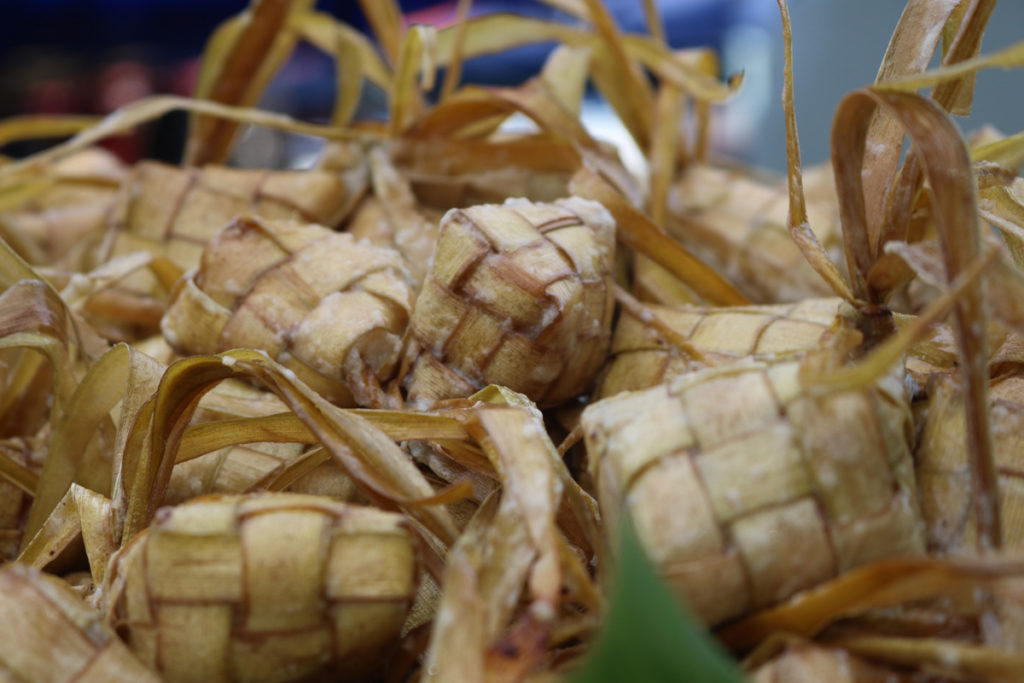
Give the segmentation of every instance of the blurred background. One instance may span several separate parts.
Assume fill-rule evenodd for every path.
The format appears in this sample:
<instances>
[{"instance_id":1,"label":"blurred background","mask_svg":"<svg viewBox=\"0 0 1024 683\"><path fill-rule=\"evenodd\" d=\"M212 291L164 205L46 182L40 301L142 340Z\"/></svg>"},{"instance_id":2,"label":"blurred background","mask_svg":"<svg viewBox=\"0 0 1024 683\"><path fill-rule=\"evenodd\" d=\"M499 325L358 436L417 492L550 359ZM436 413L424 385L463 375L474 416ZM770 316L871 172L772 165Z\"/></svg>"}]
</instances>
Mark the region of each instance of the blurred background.
<instances>
[{"instance_id":1,"label":"blurred background","mask_svg":"<svg viewBox=\"0 0 1024 683\"><path fill-rule=\"evenodd\" d=\"M133 100L156 92L191 94L204 41L217 24L246 6L243 0L0 0L0 116L35 113L106 113ZM783 116L781 106L782 43L776 0L657 0L669 42L673 47L710 46L720 51L724 75L745 71L745 84L739 96L718 111L713 135L717 152L763 167L782 169L785 164ZM899 0L790 0L795 40L797 113L806 164L826 160L832 114L839 99L849 90L871 83L904 3ZM261 106L313 121L326 120L332 106L333 68L330 60L310 47L301 48L273 82ZM979 77L974 114L960 122L966 132L989 122L1008 134L1024 128L1024 75L1020 72L988 72ZM250 130L234 161L242 165L300 167L311 162L317 141L261 130ZM464 81L513 85L536 73L551 46L534 46L471 61L464 70ZM177 161L182 147L185 115L172 115L136 134L112 141L109 145L129 161L145 156ZM1010 1L996 7L982 50L988 53L1024 38L1024 2ZM455 1L411 0L401 2L409 21L444 26L454 19ZM595 99L587 104L584 121L598 135L621 144L627 157L629 142L613 116ZM472 14L507 11L557 18L550 7L530 0L476 0ZM622 27L629 31L644 31L642 0L605 0ZM317 7L365 30L365 22L354 0L320 0ZM384 102L370 96L363 104L360 116L380 116ZM32 151L37 145L23 144L3 151L16 155Z\"/></svg>"}]
</instances>

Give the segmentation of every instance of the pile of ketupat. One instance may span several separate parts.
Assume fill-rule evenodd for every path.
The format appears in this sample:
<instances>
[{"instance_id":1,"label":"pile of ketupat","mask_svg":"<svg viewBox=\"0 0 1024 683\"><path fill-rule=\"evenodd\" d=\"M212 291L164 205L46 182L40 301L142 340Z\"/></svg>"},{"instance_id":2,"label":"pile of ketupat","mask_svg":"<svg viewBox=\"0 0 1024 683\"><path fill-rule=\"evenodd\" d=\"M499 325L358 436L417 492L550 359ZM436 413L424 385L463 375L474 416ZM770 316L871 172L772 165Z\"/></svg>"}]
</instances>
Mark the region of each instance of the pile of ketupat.
<instances>
[{"instance_id":1,"label":"pile of ketupat","mask_svg":"<svg viewBox=\"0 0 1024 683\"><path fill-rule=\"evenodd\" d=\"M648 640L677 651L635 677L716 680L859 681L889 676L1012 681L1024 670L1024 451L1019 442L1024 420L1024 179L1024 135L980 134L967 143L949 116L967 112L979 69L1024 64L1024 45L979 58L980 40L995 2L909 0L874 85L843 98L834 119L831 167L802 174L793 108L789 21L785 5L788 184L707 161L710 109L740 85L719 81L713 53L667 48L652 2L645 2L650 35L623 35L598 0L550 2L575 20L557 23L506 14L470 18L468 1L451 29L405 25L394 2L362 1L376 43L302 1L258 0L215 31L204 55L195 99L156 96L99 120L27 118L0 122L0 141L73 135L36 156L0 164L0 547L0 678L7 680L506 680L611 679L601 662L632 662ZM629 585L632 528L659 575L737 661L730 665L690 633L640 633L629 644L599 634L621 606L611 595L641 595L649 586ZM333 121L316 126L250 107L300 40L335 56L338 86ZM330 141L316 168L306 171L246 170L222 166L243 122L319 136ZM144 161L129 169L93 144L174 109L193 113L182 167ZM560 43L539 75L514 89L460 84L460 64L471 57L543 40ZM578 122L588 83L603 95L648 158L649 177L636 178ZM364 82L389 95L388 121L352 121ZM533 120L534 132L510 132L501 125L515 113ZM926 70L941 41L942 66Z\"/></svg>"}]
</instances>

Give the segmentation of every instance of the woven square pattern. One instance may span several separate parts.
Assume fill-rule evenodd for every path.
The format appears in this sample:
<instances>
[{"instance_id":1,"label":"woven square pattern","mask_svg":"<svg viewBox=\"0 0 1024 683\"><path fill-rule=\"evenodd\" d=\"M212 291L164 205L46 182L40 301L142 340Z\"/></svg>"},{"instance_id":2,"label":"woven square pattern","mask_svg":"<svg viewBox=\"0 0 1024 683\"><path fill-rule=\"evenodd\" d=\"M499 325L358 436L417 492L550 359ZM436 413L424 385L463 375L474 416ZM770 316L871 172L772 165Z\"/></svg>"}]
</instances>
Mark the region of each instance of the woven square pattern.
<instances>
[{"instance_id":1,"label":"woven square pattern","mask_svg":"<svg viewBox=\"0 0 1024 683\"><path fill-rule=\"evenodd\" d=\"M139 661L102 619L101 614L88 606L65 582L22 565L8 563L0 571L0 619L6 628L5 637L0 640L0 681L73 681L84 683L155 683L160 679Z\"/></svg>"},{"instance_id":2,"label":"woven square pattern","mask_svg":"<svg viewBox=\"0 0 1024 683\"><path fill-rule=\"evenodd\" d=\"M153 525L113 561L115 619L125 627L131 647L169 681L250 681L297 680L327 669L346 679L359 679L381 668L386 654L396 642L414 593L416 572L411 538L400 515L341 503L325 498L295 494L209 497L160 511Z\"/></svg>"},{"instance_id":3,"label":"woven square pattern","mask_svg":"<svg viewBox=\"0 0 1024 683\"><path fill-rule=\"evenodd\" d=\"M788 232L787 221L789 200L784 181L774 183L751 177L745 171L697 165L688 169L670 191L667 227L669 232L693 247L700 256L738 286L754 302L787 302L826 294L828 290L823 281L813 270ZM823 175L819 172L807 172L809 223L826 249L837 251L841 242L836 199L811 187L822 183Z\"/></svg>"},{"instance_id":4,"label":"woven square pattern","mask_svg":"<svg viewBox=\"0 0 1024 683\"><path fill-rule=\"evenodd\" d=\"M597 485L603 515L614 518L628 512L659 571L686 597L697 614L711 624L775 603L854 567L882 557L923 553L923 529L916 498L909 444L910 412L900 376L895 373L862 390L815 394L801 386L797 361L769 365L752 362L685 375L645 391L620 394L588 406L582 418L591 472Z\"/></svg>"},{"instance_id":5,"label":"woven square pattern","mask_svg":"<svg viewBox=\"0 0 1024 683\"><path fill-rule=\"evenodd\" d=\"M607 353L614 300L611 279L615 233L614 221L604 208L594 202L573 198L550 203L534 203L517 198L500 205L484 205L450 211L442 221L432 267L417 300L412 319L412 333L421 350L409 380L409 398L415 403L430 403L439 399L467 395L488 384L499 384L523 393L541 405L554 405L580 394L590 386Z\"/></svg>"},{"instance_id":6,"label":"woven square pattern","mask_svg":"<svg viewBox=\"0 0 1024 683\"><path fill-rule=\"evenodd\" d=\"M956 379L946 378L936 382L930 391L929 406L916 455L916 470L929 547L944 552L969 551L975 548L977 537L976 523L971 510L971 479L965 446L967 439L962 392ZM1004 547L1008 549L1024 548L1024 377L1012 376L991 383L989 390L989 413L991 422L994 458L998 476Z\"/></svg>"},{"instance_id":7,"label":"woven square pattern","mask_svg":"<svg viewBox=\"0 0 1024 683\"><path fill-rule=\"evenodd\" d=\"M198 270L179 281L162 322L163 333L173 348L185 354L215 353L241 346L265 351L330 400L341 405L376 405L380 384L395 374L412 305L413 285L400 255L392 249L370 245L317 225L242 217L227 225L206 247Z\"/></svg>"},{"instance_id":8,"label":"woven square pattern","mask_svg":"<svg viewBox=\"0 0 1024 683\"><path fill-rule=\"evenodd\" d=\"M254 214L270 219L291 220L335 226L348 211L361 192L362 187L349 187L340 175L315 171L294 172L239 169L212 166L201 168L180 168L146 160L137 165L131 178L124 186L122 199L114 217L110 243L104 256L114 257L137 251L145 251L168 258L183 269L194 268L198 264L204 245L227 223L240 214ZM153 291L154 282L148 273L139 273L122 286L144 294Z\"/></svg>"},{"instance_id":9,"label":"woven square pattern","mask_svg":"<svg viewBox=\"0 0 1024 683\"><path fill-rule=\"evenodd\" d=\"M686 306L671 307L647 304L653 315L699 350L710 364L724 365L746 357L771 362L818 347L840 312L843 302L836 298L822 298L790 304L721 308ZM624 312L618 320L612 342L611 357L599 381L597 397L607 397L623 391L634 391L654 386L688 371L687 358L676 348L668 344L653 327Z\"/></svg>"}]
</instances>

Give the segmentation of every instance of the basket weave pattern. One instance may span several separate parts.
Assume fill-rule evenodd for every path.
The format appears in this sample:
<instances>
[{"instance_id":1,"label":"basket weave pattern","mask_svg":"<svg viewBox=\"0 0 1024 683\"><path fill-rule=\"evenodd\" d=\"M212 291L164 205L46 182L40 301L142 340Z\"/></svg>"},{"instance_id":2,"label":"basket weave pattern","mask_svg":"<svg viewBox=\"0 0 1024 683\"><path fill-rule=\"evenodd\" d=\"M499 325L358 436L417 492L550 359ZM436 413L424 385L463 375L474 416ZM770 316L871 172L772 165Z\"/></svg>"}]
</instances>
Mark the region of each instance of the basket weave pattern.
<instances>
[{"instance_id":1,"label":"basket weave pattern","mask_svg":"<svg viewBox=\"0 0 1024 683\"><path fill-rule=\"evenodd\" d=\"M243 497L234 496L202 498L173 508L164 508L148 532L136 538L113 563L116 621L124 624L131 647L169 681L204 681L297 679L329 667L345 677L360 678L381 665L381 658L397 639L415 590L415 568L412 541L399 514L357 507L314 496L281 494Z\"/></svg>"},{"instance_id":2,"label":"basket weave pattern","mask_svg":"<svg viewBox=\"0 0 1024 683\"><path fill-rule=\"evenodd\" d=\"M665 306L649 304L648 308L661 321L703 353L715 365L730 363L743 358L769 362L817 347L834 322L843 303L838 298L807 299L799 303L722 309L691 306ZM668 345L650 326L630 315L624 314L619 318L612 341L611 356L599 382L598 397L607 397L619 392L645 389L659 384L687 371L686 359L678 350Z\"/></svg>"},{"instance_id":3,"label":"basket weave pattern","mask_svg":"<svg viewBox=\"0 0 1024 683\"><path fill-rule=\"evenodd\" d=\"M335 233L320 226L242 217L227 225L207 247L198 271L180 280L162 324L164 336L182 353L215 353L239 346L265 351L326 397L339 405L372 404L373 395L359 392L364 383L389 379L397 368L404 333L412 306L413 287L401 256L394 250L357 242L351 235Z\"/></svg>"},{"instance_id":4,"label":"basket weave pattern","mask_svg":"<svg viewBox=\"0 0 1024 683\"><path fill-rule=\"evenodd\" d=\"M646 391L623 394L589 406L582 419L591 468L604 514L613 516L623 500L651 556L667 579L687 597L696 613L712 624L775 603L863 563L889 556L920 554L924 548L909 448L910 413L900 377L891 374L868 389L816 396L801 388L798 362L769 365L757 364L698 372Z\"/></svg>"},{"instance_id":5,"label":"basket weave pattern","mask_svg":"<svg viewBox=\"0 0 1024 683\"><path fill-rule=\"evenodd\" d=\"M433 265L417 300L412 319L412 333L422 350L411 374L409 396L414 403L467 395L488 384L500 384L522 393L542 405L557 404L584 391L592 383L607 354L614 301L611 286L611 268L614 251L614 222L600 204L575 198L545 204L518 199L499 205L485 205L450 211L442 221Z\"/></svg>"}]
</instances>

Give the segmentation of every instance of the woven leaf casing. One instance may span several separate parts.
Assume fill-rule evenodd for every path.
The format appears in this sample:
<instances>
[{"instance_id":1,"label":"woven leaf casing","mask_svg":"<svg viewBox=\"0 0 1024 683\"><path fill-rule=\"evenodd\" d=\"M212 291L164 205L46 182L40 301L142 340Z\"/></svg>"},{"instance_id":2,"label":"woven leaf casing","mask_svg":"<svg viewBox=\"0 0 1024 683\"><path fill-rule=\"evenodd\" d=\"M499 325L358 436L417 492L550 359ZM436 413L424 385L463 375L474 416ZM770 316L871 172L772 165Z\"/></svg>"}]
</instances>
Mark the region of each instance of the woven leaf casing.
<instances>
[{"instance_id":1,"label":"woven leaf casing","mask_svg":"<svg viewBox=\"0 0 1024 683\"><path fill-rule=\"evenodd\" d=\"M414 308L411 333L421 350L409 378L409 398L415 403L429 403L438 399L468 395L487 384L504 385L543 405L556 405L587 390L604 361L610 341L610 326L614 302L611 284L615 226L608 212L597 203L572 197L552 203L536 203L513 198L500 205L484 205L450 211L442 221L432 267Z\"/></svg>"},{"instance_id":2,"label":"woven leaf casing","mask_svg":"<svg viewBox=\"0 0 1024 683\"><path fill-rule=\"evenodd\" d=\"M160 679L141 663L101 619L101 615L89 606L62 580L20 564L9 564L0 569L0 616L4 629L4 637L0 639L0 681L51 681L154 683Z\"/></svg>"},{"instance_id":3,"label":"woven leaf casing","mask_svg":"<svg viewBox=\"0 0 1024 683\"><path fill-rule=\"evenodd\" d=\"M658 569L689 601L697 614L712 624L782 600L853 567L888 556L919 554L925 549L909 450L910 414L901 374L893 373L865 389L817 395L801 386L798 361L768 365L755 363L703 370L641 392L626 393L594 403L583 412L582 423L592 472L604 516L613 520L627 510Z\"/></svg>"},{"instance_id":4,"label":"woven leaf casing","mask_svg":"<svg viewBox=\"0 0 1024 683\"><path fill-rule=\"evenodd\" d=\"M397 639L415 590L415 565L412 541L401 515L339 503L327 498L295 494L269 494L250 496L205 497L160 512L150 528L130 543L111 563L111 608L115 621L124 624L128 642L142 660L154 666L167 681L237 681L298 680L329 668L345 679L361 679L382 667L385 656Z\"/></svg>"},{"instance_id":5,"label":"woven leaf casing","mask_svg":"<svg viewBox=\"0 0 1024 683\"><path fill-rule=\"evenodd\" d=\"M647 304L653 315L704 354L705 360L715 365L724 365L745 358L771 362L817 347L829 330L844 304L838 298L806 299L798 303L742 307L712 308L693 306L666 306ZM688 370L685 355L664 341L653 328L629 314L622 314L617 322L609 360L598 384L597 397L607 397L620 392L645 389L666 381Z\"/></svg>"},{"instance_id":6,"label":"woven leaf casing","mask_svg":"<svg viewBox=\"0 0 1024 683\"><path fill-rule=\"evenodd\" d=\"M953 378L935 382L916 455L916 470L929 547L942 552L967 551L975 546L977 531L971 508L971 481L965 447L967 439L961 389ZM989 400L995 463L998 470L1004 548L1017 549L1024 545L1024 399L1024 378L1011 376L990 384Z\"/></svg>"},{"instance_id":7,"label":"woven leaf casing","mask_svg":"<svg viewBox=\"0 0 1024 683\"><path fill-rule=\"evenodd\" d=\"M692 248L700 257L730 280L755 303L789 302L828 294L828 290L821 278L814 272L789 234L787 226L788 194L783 183L769 183L740 171L697 164L687 170L671 189L666 230ZM829 250L836 250L841 242L837 205L832 188L831 171L826 167L805 174L809 220L821 243Z\"/></svg>"},{"instance_id":8,"label":"woven leaf casing","mask_svg":"<svg viewBox=\"0 0 1024 683\"><path fill-rule=\"evenodd\" d=\"M320 226L241 217L224 228L205 250L199 268L178 283L161 327L173 347L186 354L213 353L239 347L262 349L331 401L341 405L372 405L378 398L373 384L389 380L396 370L411 306L413 287L401 256L393 250L357 242L350 235L333 232Z\"/></svg>"},{"instance_id":9,"label":"woven leaf casing","mask_svg":"<svg viewBox=\"0 0 1024 683\"><path fill-rule=\"evenodd\" d=\"M106 259L141 250L167 257L184 270L197 266L205 244L227 223L240 214L255 214L269 219L292 220L335 226L352 207L365 188L365 172L344 176L318 171L295 172L236 169L215 166L182 169L157 162L146 161L137 164L131 177L125 184L107 241ZM125 288L144 293L154 292L152 279L147 273L140 273L124 284Z\"/></svg>"},{"instance_id":10,"label":"woven leaf casing","mask_svg":"<svg viewBox=\"0 0 1024 683\"><path fill-rule=\"evenodd\" d=\"M129 172L114 155L99 148L88 148L50 165L41 175L48 186L37 194L33 194L25 201L0 211L0 236L31 263L46 265L59 264L72 272L86 269L92 256L89 251L96 248L101 240L118 198L119 187Z\"/></svg>"}]
</instances>

